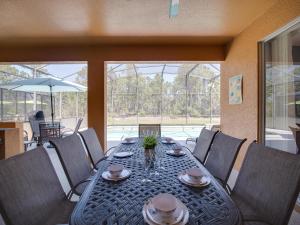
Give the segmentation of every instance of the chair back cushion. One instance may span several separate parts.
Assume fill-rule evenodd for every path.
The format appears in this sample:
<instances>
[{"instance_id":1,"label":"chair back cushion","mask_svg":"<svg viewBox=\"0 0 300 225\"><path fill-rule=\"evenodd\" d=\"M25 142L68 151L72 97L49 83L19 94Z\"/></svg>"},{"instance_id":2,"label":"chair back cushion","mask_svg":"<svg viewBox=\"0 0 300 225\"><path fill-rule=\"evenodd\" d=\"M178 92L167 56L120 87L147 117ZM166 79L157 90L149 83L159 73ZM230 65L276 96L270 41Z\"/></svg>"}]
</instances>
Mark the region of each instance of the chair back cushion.
<instances>
[{"instance_id":1,"label":"chair back cushion","mask_svg":"<svg viewBox=\"0 0 300 225\"><path fill-rule=\"evenodd\" d=\"M87 128L89 129L79 132L84 142L94 167L96 167L96 165L99 161L105 157L104 153L98 138L96 133L94 129L92 128Z\"/></svg>"},{"instance_id":2,"label":"chair back cushion","mask_svg":"<svg viewBox=\"0 0 300 225\"><path fill-rule=\"evenodd\" d=\"M161 125L159 124L139 124L139 137L151 136L160 137L161 137Z\"/></svg>"},{"instance_id":3,"label":"chair back cushion","mask_svg":"<svg viewBox=\"0 0 300 225\"><path fill-rule=\"evenodd\" d=\"M205 128L203 128L198 138L194 149L193 154L200 162L204 163L206 159L208 153L212 143L215 136L218 131L212 131Z\"/></svg>"},{"instance_id":4,"label":"chair back cushion","mask_svg":"<svg viewBox=\"0 0 300 225\"><path fill-rule=\"evenodd\" d=\"M52 164L46 151L41 147L10 158L9 159L0 161L0 204L1 214L8 225L38 225L46 223L45 218L48 218L51 213L60 203L66 199L65 195Z\"/></svg>"},{"instance_id":5,"label":"chair back cushion","mask_svg":"<svg viewBox=\"0 0 300 225\"><path fill-rule=\"evenodd\" d=\"M218 132L215 137L211 146L207 159L205 163L205 167L209 170L212 175L221 180L225 184L226 184L237 156L242 144L247 140L245 139L239 139L225 134L221 132Z\"/></svg>"},{"instance_id":6,"label":"chair back cushion","mask_svg":"<svg viewBox=\"0 0 300 225\"><path fill-rule=\"evenodd\" d=\"M91 170L91 166L86 154L83 144L80 138L77 134L73 134L64 138L54 139L50 141L54 146L61 161L62 165L67 177L71 187L75 187L79 182L89 178Z\"/></svg>"},{"instance_id":7,"label":"chair back cushion","mask_svg":"<svg viewBox=\"0 0 300 225\"><path fill-rule=\"evenodd\" d=\"M262 217L263 220L275 225L283 225L288 224L289 219L293 209L300 190L300 156L270 148L260 144L252 143L249 147L242 166L233 191L233 194L241 198Z\"/></svg>"},{"instance_id":8,"label":"chair back cushion","mask_svg":"<svg viewBox=\"0 0 300 225\"><path fill-rule=\"evenodd\" d=\"M30 125L33 135L33 137L38 137L40 135L39 128L39 123L44 121L39 120L36 120L34 116L29 116L28 120L29 120Z\"/></svg>"}]
</instances>

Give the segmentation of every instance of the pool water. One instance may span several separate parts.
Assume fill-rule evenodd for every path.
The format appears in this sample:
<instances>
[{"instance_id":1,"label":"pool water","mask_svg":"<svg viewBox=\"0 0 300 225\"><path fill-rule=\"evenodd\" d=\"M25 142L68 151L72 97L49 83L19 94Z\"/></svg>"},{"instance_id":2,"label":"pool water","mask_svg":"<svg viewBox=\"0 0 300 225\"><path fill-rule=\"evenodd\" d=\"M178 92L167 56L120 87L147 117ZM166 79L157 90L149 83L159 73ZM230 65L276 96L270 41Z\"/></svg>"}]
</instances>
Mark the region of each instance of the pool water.
<instances>
[{"instance_id":1,"label":"pool water","mask_svg":"<svg viewBox=\"0 0 300 225\"><path fill-rule=\"evenodd\" d=\"M201 131L204 126L162 126L161 128L162 136L165 137L171 137L177 140L185 140L188 138L194 137L198 137ZM129 137L137 137L138 135L138 126L108 126L107 129L107 140L110 141L119 141L124 138Z\"/></svg>"}]
</instances>

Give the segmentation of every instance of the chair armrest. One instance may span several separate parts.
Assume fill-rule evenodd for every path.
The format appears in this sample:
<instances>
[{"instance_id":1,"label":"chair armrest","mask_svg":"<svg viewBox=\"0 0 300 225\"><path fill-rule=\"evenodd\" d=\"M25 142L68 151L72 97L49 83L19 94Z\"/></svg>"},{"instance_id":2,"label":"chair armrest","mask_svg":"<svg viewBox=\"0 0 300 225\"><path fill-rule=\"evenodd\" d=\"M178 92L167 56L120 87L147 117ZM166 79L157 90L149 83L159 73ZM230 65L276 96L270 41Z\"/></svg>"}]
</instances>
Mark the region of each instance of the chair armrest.
<instances>
[{"instance_id":1,"label":"chair armrest","mask_svg":"<svg viewBox=\"0 0 300 225\"><path fill-rule=\"evenodd\" d=\"M61 137L63 137L65 133L68 133L73 132L74 134L74 130L70 128L65 128L67 129L61 132Z\"/></svg>"},{"instance_id":2,"label":"chair armrest","mask_svg":"<svg viewBox=\"0 0 300 225\"><path fill-rule=\"evenodd\" d=\"M29 137L28 136L28 132L25 130L23 130L23 139L24 141L28 141Z\"/></svg>"},{"instance_id":3,"label":"chair armrest","mask_svg":"<svg viewBox=\"0 0 300 225\"><path fill-rule=\"evenodd\" d=\"M226 183L225 188L226 192L230 195L232 194L232 190L230 186L227 184Z\"/></svg>"},{"instance_id":4,"label":"chair armrest","mask_svg":"<svg viewBox=\"0 0 300 225\"><path fill-rule=\"evenodd\" d=\"M105 152L105 156L109 156L111 153L111 151L115 148L117 148L117 146L114 146L110 148Z\"/></svg>"},{"instance_id":5,"label":"chair armrest","mask_svg":"<svg viewBox=\"0 0 300 225\"><path fill-rule=\"evenodd\" d=\"M221 179L217 177L214 177L223 187L229 196L230 194L231 196L232 191L231 187L226 183L223 183L225 182Z\"/></svg>"},{"instance_id":6,"label":"chair armrest","mask_svg":"<svg viewBox=\"0 0 300 225\"><path fill-rule=\"evenodd\" d=\"M23 133L26 134L24 135L28 137L28 132L25 130L23 130Z\"/></svg>"},{"instance_id":7,"label":"chair armrest","mask_svg":"<svg viewBox=\"0 0 300 225\"><path fill-rule=\"evenodd\" d=\"M195 142L196 143L197 142L197 138L187 138L186 140L186 144L189 142Z\"/></svg>"},{"instance_id":8,"label":"chair armrest","mask_svg":"<svg viewBox=\"0 0 300 225\"><path fill-rule=\"evenodd\" d=\"M79 196L82 195L76 191L76 188L80 185L84 183L89 182L93 179L89 178L85 180L83 180L78 183L72 188L70 188L72 189L68 192L67 197L69 201L72 197L74 193L75 194Z\"/></svg>"},{"instance_id":9,"label":"chair armrest","mask_svg":"<svg viewBox=\"0 0 300 225\"><path fill-rule=\"evenodd\" d=\"M192 152L189 148L185 146L180 146L186 149L190 152L192 153Z\"/></svg>"},{"instance_id":10,"label":"chair armrest","mask_svg":"<svg viewBox=\"0 0 300 225\"><path fill-rule=\"evenodd\" d=\"M97 164L103 161L108 159L108 156L104 156L103 158L97 161L96 165L99 165ZM97 172L98 170L98 168L94 167L93 170Z\"/></svg>"}]
</instances>

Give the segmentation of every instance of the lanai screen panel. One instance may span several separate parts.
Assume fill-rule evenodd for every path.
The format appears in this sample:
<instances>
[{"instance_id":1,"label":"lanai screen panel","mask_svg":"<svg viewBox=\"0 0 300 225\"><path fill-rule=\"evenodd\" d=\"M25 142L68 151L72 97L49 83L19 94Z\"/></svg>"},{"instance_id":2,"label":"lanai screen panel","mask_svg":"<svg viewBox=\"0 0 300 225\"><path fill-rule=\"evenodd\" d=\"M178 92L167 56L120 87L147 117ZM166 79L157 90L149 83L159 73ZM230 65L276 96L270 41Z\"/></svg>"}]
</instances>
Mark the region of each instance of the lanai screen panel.
<instances>
[{"instance_id":1,"label":"lanai screen panel","mask_svg":"<svg viewBox=\"0 0 300 225\"><path fill-rule=\"evenodd\" d=\"M204 125L208 123L219 123L220 104L219 100L220 96L220 68L219 64L189 63L141 63L130 63L107 63L107 95L108 125L136 125L140 123L159 123L169 125Z\"/></svg>"}]
</instances>

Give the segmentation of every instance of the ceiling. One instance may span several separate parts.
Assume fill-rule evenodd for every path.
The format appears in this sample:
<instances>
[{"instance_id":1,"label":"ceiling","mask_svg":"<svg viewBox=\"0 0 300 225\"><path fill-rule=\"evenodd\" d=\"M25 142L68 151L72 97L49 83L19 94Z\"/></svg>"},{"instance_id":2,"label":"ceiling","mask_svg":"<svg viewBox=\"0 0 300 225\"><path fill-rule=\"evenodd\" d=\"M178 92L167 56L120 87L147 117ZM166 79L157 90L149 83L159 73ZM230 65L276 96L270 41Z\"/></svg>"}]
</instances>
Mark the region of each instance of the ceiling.
<instances>
[{"instance_id":1,"label":"ceiling","mask_svg":"<svg viewBox=\"0 0 300 225\"><path fill-rule=\"evenodd\" d=\"M272 6L277 0L180 0L179 16L170 19L168 15L169 0L37 0L0 0L0 44L33 44L60 43L64 44L85 43L139 44L223 44L228 42Z\"/></svg>"}]
</instances>

